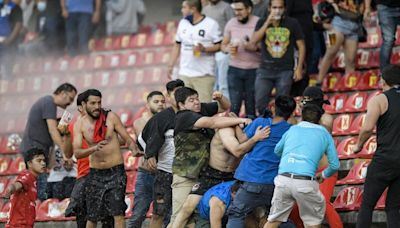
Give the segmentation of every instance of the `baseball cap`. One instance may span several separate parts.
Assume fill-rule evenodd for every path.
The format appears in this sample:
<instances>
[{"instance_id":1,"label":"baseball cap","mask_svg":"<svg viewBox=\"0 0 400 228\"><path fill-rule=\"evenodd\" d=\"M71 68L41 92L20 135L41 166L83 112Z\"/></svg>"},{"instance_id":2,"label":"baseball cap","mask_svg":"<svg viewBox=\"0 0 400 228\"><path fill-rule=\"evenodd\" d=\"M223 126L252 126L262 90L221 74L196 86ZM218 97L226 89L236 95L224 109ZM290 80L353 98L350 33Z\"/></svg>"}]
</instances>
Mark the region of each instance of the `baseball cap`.
<instances>
[{"instance_id":1,"label":"baseball cap","mask_svg":"<svg viewBox=\"0 0 400 228\"><path fill-rule=\"evenodd\" d=\"M307 97L309 101L316 100L316 101L320 101L323 103L321 104L326 104L330 105L330 104L329 100L324 100L324 95L322 91L319 87L308 87L304 90L303 95L303 97ZM305 103L307 102L306 100Z\"/></svg>"}]
</instances>

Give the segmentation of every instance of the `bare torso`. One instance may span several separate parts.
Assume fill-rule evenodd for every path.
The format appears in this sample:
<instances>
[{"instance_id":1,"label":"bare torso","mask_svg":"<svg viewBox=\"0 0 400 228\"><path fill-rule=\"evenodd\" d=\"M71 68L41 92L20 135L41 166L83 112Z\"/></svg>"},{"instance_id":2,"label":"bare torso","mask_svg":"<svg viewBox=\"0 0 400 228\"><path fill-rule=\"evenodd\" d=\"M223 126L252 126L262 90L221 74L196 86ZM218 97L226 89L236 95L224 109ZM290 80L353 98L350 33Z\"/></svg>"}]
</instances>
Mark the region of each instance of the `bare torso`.
<instances>
[{"instance_id":1,"label":"bare torso","mask_svg":"<svg viewBox=\"0 0 400 228\"><path fill-rule=\"evenodd\" d=\"M237 158L224 148L223 143L222 145L221 137L219 133L219 131L217 131L211 142L210 147L210 155L209 164L212 168L225 172L234 172L240 162L240 158Z\"/></svg>"},{"instance_id":2,"label":"bare torso","mask_svg":"<svg viewBox=\"0 0 400 228\"><path fill-rule=\"evenodd\" d=\"M117 134L114 130L114 123L110 120L109 115L106 121L107 130L105 138L108 142L108 144L104 146L101 150L97 151L90 155L89 160L90 158L90 167L97 169L107 169L118 165L123 164L123 158L120 149L120 144L118 139ZM89 146L93 146L97 144L93 142L94 127L94 123L89 123L91 122L87 120L82 122L81 129L83 136L89 145Z\"/></svg>"}]
</instances>

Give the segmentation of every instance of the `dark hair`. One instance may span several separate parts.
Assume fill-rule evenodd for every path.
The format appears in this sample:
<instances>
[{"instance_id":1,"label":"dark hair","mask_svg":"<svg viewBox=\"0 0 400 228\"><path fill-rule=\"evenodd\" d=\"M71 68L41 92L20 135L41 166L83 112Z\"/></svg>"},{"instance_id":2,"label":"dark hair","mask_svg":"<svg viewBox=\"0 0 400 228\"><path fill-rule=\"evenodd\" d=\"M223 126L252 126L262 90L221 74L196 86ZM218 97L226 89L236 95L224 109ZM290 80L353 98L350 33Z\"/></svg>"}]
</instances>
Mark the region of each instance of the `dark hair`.
<instances>
[{"instance_id":1,"label":"dark hair","mask_svg":"<svg viewBox=\"0 0 400 228\"><path fill-rule=\"evenodd\" d=\"M29 150L23 154L25 164L27 169L29 168L28 163L30 161L31 161L37 156L43 155L45 158L46 160L46 156L44 151L40 149L36 148L33 148Z\"/></svg>"},{"instance_id":2,"label":"dark hair","mask_svg":"<svg viewBox=\"0 0 400 228\"><path fill-rule=\"evenodd\" d=\"M149 101L152 97L157 95L164 96L162 92L158 91L153 91L149 93L147 97L147 101Z\"/></svg>"},{"instance_id":3,"label":"dark hair","mask_svg":"<svg viewBox=\"0 0 400 228\"><path fill-rule=\"evenodd\" d=\"M244 8L249 8L249 7L253 8L253 2L250 0L233 0L232 3L241 3L246 7Z\"/></svg>"},{"instance_id":4,"label":"dark hair","mask_svg":"<svg viewBox=\"0 0 400 228\"><path fill-rule=\"evenodd\" d=\"M270 0L268 4L269 8L272 6L272 1L273 1L275 0ZM286 0L280 0L283 1L284 7L286 7Z\"/></svg>"},{"instance_id":5,"label":"dark hair","mask_svg":"<svg viewBox=\"0 0 400 228\"><path fill-rule=\"evenodd\" d=\"M322 108L315 104L307 104L303 107L302 112L302 120L316 124L318 124L324 112L323 112Z\"/></svg>"},{"instance_id":6,"label":"dark hair","mask_svg":"<svg viewBox=\"0 0 400 228\"><path fill-rule=\"evenodd\" d=\"M187 98L193 95L197 95L198 93L197 91L191 88L187 87L183 87L176 90L175 95L176 104L178 105L178 109L179 107L179 103L183 103L184 104Z\"/></svg>"},{"instance_id":7,"label":"dark hair","mask_svg":"<svg viewBox=\"0 0 400 228\"><path fill-rule=\"evenodd\" d=\"M89 96L94 96L102 98L102 95L100 91L96 89L89 89L84 92L86 96L84 98L84 102L87 102L89 98Z\"/></svg>"},{"instance_id":8,"label":"dark hair","mask_svg":"<svg viewBox=\"0 0 400 228\"><path fill-rule=\"evenodd\" d=\"M387 85L392 86L396 85L400 85L400 65L396 65L390 64L383 69L382 73L382 77L385 81Z\"/></svg>"},{"instance_id":9,"label":"dark hair","mask_svg":"<svg viewBox=\"0 0 400 228\"><path fill-rule=\"evenodd\" d=\"M85 101L86 97L86 92L87 91L83 92L79 94L78 93L77 100L77 106L81 106L83 101Z\"/></svg>"},{"instance_id":10,"label":"dark hair","mask_svg":"<svg viewBox=\"0 0 400 228\"><path fill-rule=\"evenodd\" d=\"M185 0L188 4L191 7L195 7L198 11L199 12L201 13L202 11L202 5L200 0Z\"/></svg>"},{"instance_id":11,"label":"dark hair","mask_svg":"<svg viewBox=\"0 0 400 228\"><path fill-rule=\"evenodd\" d=\"M77 93L77 91L76 87L69 83L64 83L57 87L57 89L52 93L56 95L60 94L60 93L65 91L66 92L70 92L75 91L73 92Z\"/></svg>"},{"instance_id":12,"label":"dark hair","mask_svg":"<svg viewBox=\"0 0 400 228\"><path fill-rule=\"evenodd\" d=\"M179 79L177 79L175 80L169 81L166 85L167 92L170 93L175 89L179 87L184 87L185 85L183 81Z\"/></svg>"},{"instance_id":13,"label":"dark hair","mask_svg":"<svg viewBox=\"0 0 400 228\"><path fill-rule=\"evenodd\" d=\"M292 97L284 95L282 95L275 98L275 115L281 117L283 117L285 120L289 119L289 118L295 109L296 107L296 103L294 99Z\"/></svg>"}]
</instances>

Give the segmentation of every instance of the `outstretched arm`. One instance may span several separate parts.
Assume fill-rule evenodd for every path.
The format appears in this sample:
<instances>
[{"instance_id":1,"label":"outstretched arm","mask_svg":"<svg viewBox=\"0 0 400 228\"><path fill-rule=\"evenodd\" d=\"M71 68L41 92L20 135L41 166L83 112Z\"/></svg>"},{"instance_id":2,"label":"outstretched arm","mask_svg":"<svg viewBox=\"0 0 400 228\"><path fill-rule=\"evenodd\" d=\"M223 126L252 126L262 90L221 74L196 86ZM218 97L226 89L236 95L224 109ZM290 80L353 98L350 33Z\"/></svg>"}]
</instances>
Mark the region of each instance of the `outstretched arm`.
<instances>
[{"instance_id":1,"label":"outstretched arm","mask_svg":"<svg viewBox=\"0 0 400 228\"><path fill-rule=\"evenodd\" d=\"M248 124L252 121L250 119L242 118L221 117L220 117L202 117L196 121L194 125L195 128L205 128L216 129L229 127L234 126L241 124Z\"/></svg>"}]
</instances>

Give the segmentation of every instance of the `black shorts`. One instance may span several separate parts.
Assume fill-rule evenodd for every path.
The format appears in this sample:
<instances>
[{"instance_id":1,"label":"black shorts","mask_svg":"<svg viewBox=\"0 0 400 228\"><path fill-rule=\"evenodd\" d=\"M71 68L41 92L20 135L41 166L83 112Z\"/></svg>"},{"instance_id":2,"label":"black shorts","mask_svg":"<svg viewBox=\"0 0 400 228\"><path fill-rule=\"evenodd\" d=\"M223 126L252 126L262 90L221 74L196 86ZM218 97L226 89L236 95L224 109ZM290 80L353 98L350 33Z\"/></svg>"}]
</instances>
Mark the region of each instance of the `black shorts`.
<instances>
[{"instance_id":1,"label":"black shorts","mask_svg":"<svg viewBox=\"0 0 400 228\"><path fill-rule=\"evenodd\" d=\"M83 176L82 178L76 179L76 181L71 194L70 201L70 202L65 212L65 216L68 217L75 216L79 216L81 215L86 216L86 205L85 201L86 195L86 189L87 176Z\"/></svg>"},{"instance_id":2,"label":"black shorts","mask_svg":"<svg viewBox=\"0 0 400 228\"><path fill-rule=\"evenodd\" d=\"M199 179L197 184L194 185L190 194L203 195L209 189L214 186L223 182L230 181L234 180L234 173L232 172L224 172L214 169L208 165L204 167L203 167L200 173Z\"/></svg>"},{"instance_id":3,"label":"black shorts","mask_svg":"<svg viewBox=\"0 0 400 228\"><path fill-rule=\"evenodd\" d=\"M173 175L170 173L161 170L157 170L155 176L154 186L153 193L153 214L155 214L161 216L166 216L172 207L172 191L171 184L172 186Z\"/></svg>"},{"instance_id":4,"label":"black shorts","mask_svg":"<svg viewBox=\"0 0 400 228\"><path fill-rule=\"evenodd\" d=\"M127 208L125 201L125 194L127 178L123 163L108 169L91 169L88 177L86 191L87 219L94 222L100 221L110 216L124 216Z\"/></svg>"}]
</instances>

